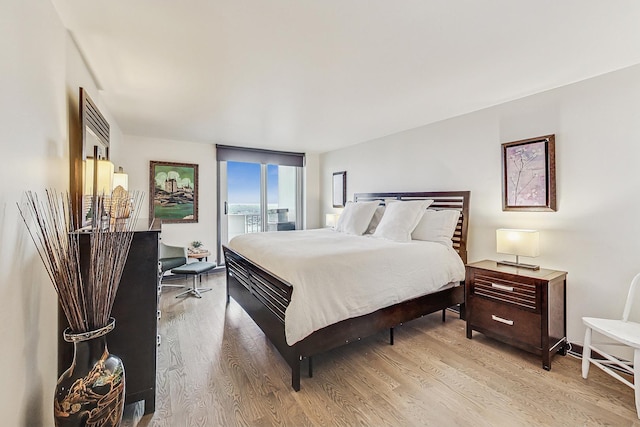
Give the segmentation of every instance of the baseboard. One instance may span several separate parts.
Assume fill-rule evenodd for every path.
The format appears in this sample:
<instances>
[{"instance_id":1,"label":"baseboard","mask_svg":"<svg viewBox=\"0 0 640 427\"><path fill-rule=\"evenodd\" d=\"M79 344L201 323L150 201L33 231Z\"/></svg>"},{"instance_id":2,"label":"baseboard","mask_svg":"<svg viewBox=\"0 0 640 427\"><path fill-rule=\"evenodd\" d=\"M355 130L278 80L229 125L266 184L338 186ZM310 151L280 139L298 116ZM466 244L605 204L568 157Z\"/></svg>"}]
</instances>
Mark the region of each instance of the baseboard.
<instances>
[{"instance_id":1,"label":"baseboard","mask_svg":"<svg viewBox=\"0 0 640 427\"><path fill-rule=\"evenodd\" d=\"M583 346L579 344L572 343L568 341L567 342L568 347L567 352L567 354L581 359L582 358L583 350ZM605 359L601 354L596 351L592 351L592 357L596 359Z\"/></svg>"},{"instance_id":2,"label":"baseboard","mask_svg":"<svg viewBox=\"0 0 640 427\"><path fill-rule=\"evenodd\" d=\"M573 356L580 358L582 358L583 350L583 346L578 344L574 344L567 341L567 346L568 344L569 348L567 351L567 353ZM592 353L597 354L597 357L599 358L603 357L600 355L596 353L598 352L594 352Z\"/></svg>"}]
</instances>

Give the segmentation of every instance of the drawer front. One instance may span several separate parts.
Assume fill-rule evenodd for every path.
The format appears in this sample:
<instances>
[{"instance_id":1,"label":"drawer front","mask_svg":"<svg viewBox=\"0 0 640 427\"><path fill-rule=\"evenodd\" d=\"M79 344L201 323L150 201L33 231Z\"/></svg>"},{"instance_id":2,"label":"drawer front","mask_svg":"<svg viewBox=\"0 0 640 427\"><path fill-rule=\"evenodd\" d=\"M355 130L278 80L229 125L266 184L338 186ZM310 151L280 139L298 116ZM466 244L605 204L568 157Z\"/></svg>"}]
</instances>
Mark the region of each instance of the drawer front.
<instances>
[{"instance_id":1,"label":"drawer front","mask_svg":"<svg viewBox=\"0 0 640 427\"><path fill-rule=\"evenodd\" d=\"M511 305L503 304L480 298L472 298L471 305L472 303L471 318L467 320L474 326L485 329L520 342L526 343L534 346L540 348L542 343L541 332L541 315L517 308Z\"/></svg>"},{"instance_id":2,"label":"drawer front","mask_svg":"<svg viewBox=\"0 0 640 427\"><path fill-rule=\"evenodd\" d=\"M527 283L527 280L510 280L508 276L502 276L487 274L480 272L475 272L472 290L472 294L493 300L536 311L539 311L536 294L537 287L534 282Z\"/></svg>"}]
</instances>

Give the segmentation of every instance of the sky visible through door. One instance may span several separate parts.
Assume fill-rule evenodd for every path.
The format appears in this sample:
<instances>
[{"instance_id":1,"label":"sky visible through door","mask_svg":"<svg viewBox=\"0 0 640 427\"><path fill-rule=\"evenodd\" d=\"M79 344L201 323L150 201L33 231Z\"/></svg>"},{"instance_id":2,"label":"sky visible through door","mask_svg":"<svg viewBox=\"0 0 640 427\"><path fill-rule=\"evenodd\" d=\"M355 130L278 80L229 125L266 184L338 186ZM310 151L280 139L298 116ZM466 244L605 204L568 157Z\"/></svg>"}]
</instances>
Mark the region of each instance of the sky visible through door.
<instances>
[{"instance_id":1,"label":"sky visible through door","mask_svg":"<svg viewBox=\"0 0 640 427\"><path fill-rule=\"evenodd\" d=\"M261 165L257 163L236 162L230 161L227 164L227 178L228 192L229 214L241 214L260 215L260 171ZM278 165L267 165L267 202L268 208L278 207Z\"/></svg>"}]
</instances>

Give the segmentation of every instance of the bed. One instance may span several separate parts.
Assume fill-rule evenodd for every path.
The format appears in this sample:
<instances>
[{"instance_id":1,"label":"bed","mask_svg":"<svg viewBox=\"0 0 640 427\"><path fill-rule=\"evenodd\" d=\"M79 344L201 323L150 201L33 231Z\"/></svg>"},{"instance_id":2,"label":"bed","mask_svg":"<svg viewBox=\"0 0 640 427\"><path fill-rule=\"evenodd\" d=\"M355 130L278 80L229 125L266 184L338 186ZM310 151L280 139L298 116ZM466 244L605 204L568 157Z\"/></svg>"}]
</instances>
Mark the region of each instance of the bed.
<instances>
[{"instance_id":1,"label":"bed","mask_svg":"<svg viewBox=\"0 0 640 427\"><path fill-rule=\"evenodd\" d=\"M265 334L291 368L291 384L294 390L299 391L302 361L306 359L309 364L309 376L312 377L312 356L384 330L389 330L391 344L393 344L393 327L427 314L442 310L444 319L444 309L459 305L461 315L464 316L464 291L463 278L458 277L454 283L441 283L437 289L423 295L413 296L398 301L390 297L392 302L365 312L358 312L353 316L327 324L317 329L311 324L312 331L297 331L292 338L291 322L287 325L287 308L293 309L292 298L297 287L299 294L303 292L302 283L295 284L299 277L291 274L291 270L276 268L265 260L260 261L259 253L266 252L258 248L252 253L244 248L233 248L229 245L223 245L226 268L227 302L232 298L244 309ZM355 202L375 202L383 205L398 201L434 200L428 210L455 210L461 212L456 217L455 230L449 246L457 253L463 266L467 259L466 243L467 237L470 193L466 191L448 192L370 193L357 193L354 197ZM312 232L287 232L276 233L281 240L288 233L294 239L312 234L321 239L331 231L317 230ZM407 265L401 254L397 261L397 277L401 277ZM382 246L377 239L369 237L372 247ZM361 268L370 268L364 262ZM345 240L341 244L348 245L349 241ZM268 238L267 233L259 238ZM413 260L409 265L418 265Z\"/></svg>"}]
</instances>

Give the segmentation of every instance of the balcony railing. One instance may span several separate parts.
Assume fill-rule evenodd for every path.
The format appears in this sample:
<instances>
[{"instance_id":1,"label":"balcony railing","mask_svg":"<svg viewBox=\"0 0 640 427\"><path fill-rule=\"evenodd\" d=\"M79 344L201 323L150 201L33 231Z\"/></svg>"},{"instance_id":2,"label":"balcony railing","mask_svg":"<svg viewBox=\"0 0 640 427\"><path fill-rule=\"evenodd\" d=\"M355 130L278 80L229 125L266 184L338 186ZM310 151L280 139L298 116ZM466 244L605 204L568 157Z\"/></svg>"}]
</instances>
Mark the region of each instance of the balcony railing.
<instances>
[{"instance_id":1,"label":"balcony railing","mask_svg":"<svg viewBox=\"0 0 640 427\"><path fill-rule=\"evenodd\" d=\"M238 235L250 233L262 232L262 224L261 215L257 214L228 214L228 236L229 240ZM274 216L270 214L266 231L274 231L295 230L295 222L281 222L282 216Z\"/></svg>"},{"instance_id":2,"label":"balcony railing","mask_svg":"<svg viewBox=\"0 0 640 427\"><path fill-rule=\"evenodd\" d=\"M244 215L245 217L245 233L253 233L262 231L261 228L261 215Z\"/></svg>"}]
</instances>

